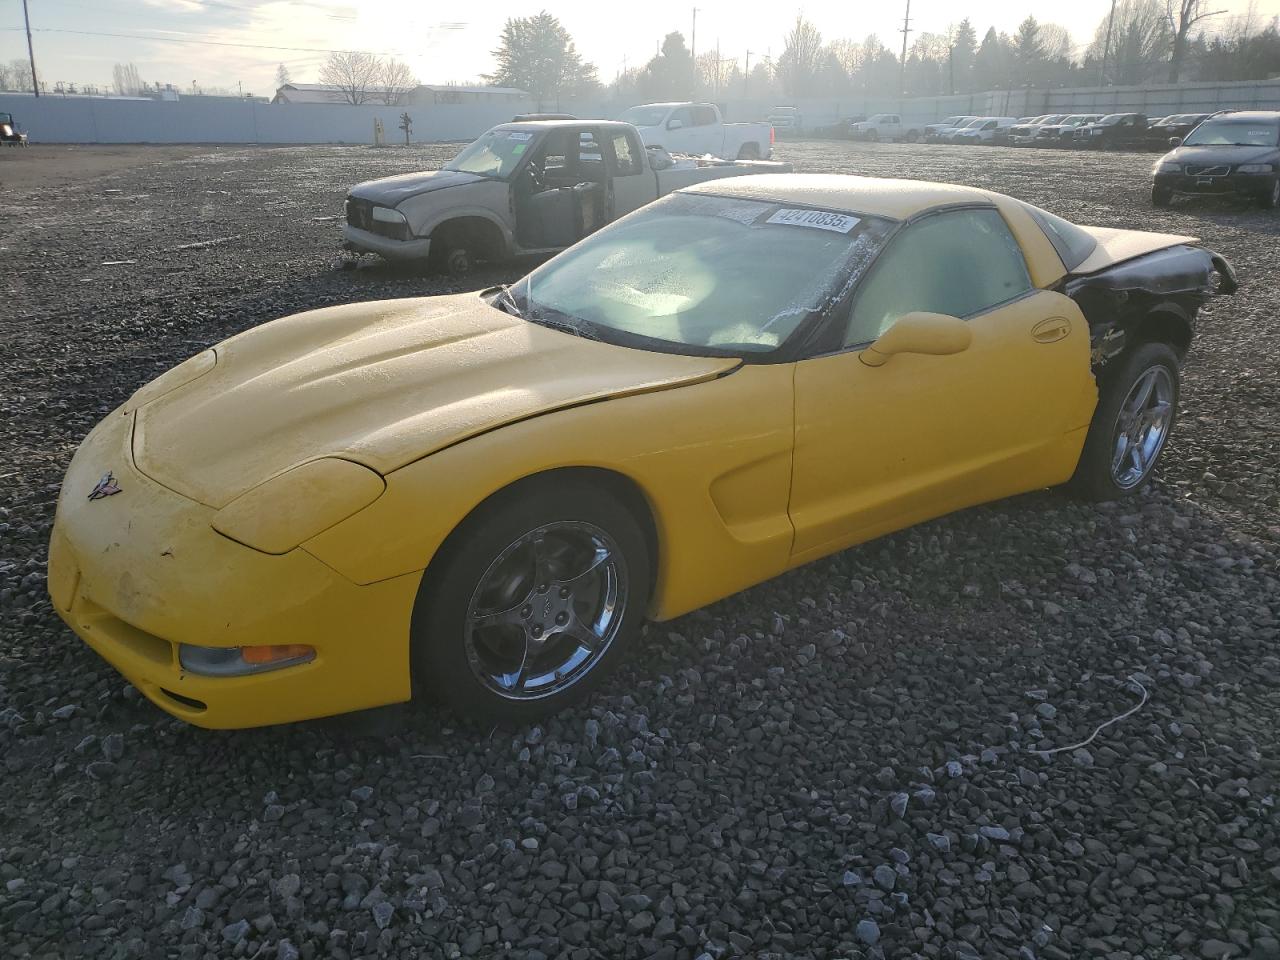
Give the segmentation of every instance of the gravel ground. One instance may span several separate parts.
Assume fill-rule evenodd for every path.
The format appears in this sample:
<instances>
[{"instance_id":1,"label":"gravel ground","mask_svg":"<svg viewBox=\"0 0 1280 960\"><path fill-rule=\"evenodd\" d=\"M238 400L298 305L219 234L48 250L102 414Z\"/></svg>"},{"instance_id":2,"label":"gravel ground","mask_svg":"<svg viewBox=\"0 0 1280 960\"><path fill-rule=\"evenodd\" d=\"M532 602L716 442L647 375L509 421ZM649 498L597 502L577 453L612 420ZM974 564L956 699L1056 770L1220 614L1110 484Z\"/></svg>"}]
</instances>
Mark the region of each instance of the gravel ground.
<instances>
[{"instance_id":1,"label":"gravel ground","mask_svg":"<svg viewBox=\"0 0 1280 960\"><path fill-rule=\"evenodd\" d=\"M1155 487L1125 506L1085 506L1048 491L962 513L829 558L671 623L650 626L603 695L534 729L477 730L435 709L392 708L371 720L216 734L185 726L153 709L59 623L44 596L44 554L59 479L80 437L145 379L227 335L282 314L330 303L476 287L517 275L519 267L488 269L464 285L386 267L336 270L335 218L352 181L441 163L456 147L230 149L163 154L138 148L127 166L89 171L56 192L9 183L0 234L5 299L0 311L0 433L6 494L0 515L0 955L56 957L753 957L1280 958L1280 816L1276 809L1280 682L1280 338L1280 217L1238 204L1181 203L1156 212L1145 201L1152 156L796 142L777 151L803 169L923 177L993 187L1086 222L1196 234L1236 263L1243 290L1207 308L1185 375L1183 417ZM1085 747L1053 753L1127 711Z\"/></svg>"}]
</instances>

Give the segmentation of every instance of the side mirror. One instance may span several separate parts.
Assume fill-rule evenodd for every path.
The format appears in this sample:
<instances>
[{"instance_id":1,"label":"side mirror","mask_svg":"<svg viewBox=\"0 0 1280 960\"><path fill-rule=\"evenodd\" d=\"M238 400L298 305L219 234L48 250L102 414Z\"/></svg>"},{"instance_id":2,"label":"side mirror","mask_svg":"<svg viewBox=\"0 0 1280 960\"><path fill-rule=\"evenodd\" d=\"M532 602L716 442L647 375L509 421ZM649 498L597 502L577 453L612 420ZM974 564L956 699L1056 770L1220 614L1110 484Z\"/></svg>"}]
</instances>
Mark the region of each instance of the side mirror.
<instances>
[{"instance_id":1,"label":"side mirror","mask_svg":"<svg viewBox=\"0 0 1280 960\"><path fill-rule=\"evenodd\" d=\"M677 130L683 128L683 121L677 118L674 118L667 121L666 126L667 130Z\"/></svg>"},{"instance_id":2,"label":"side mirror","mask_svg":"<svg viewBox=\"0 0 1280 960\"><path fill-rule=\"evenodd\" d=\"M1171 148L1175 148L1179 147L1182 143L1182 137L1171 137L1168 142L1168 143Z\"/></svg>"},{"instance_id":3,"label":"side mirror","mask_svg":"<svg viewBox=\"0 0 1280 960\"><path fill-rule=\"evenodd\" d=\"M966 350L972 342L972 331L969 325L957 317L929 312L913 312L901 316L883 335L858 355L863 364L875 367L884 365L892 355L907 353L941 356L955 354Z\"/></svg>"}]
</instances>

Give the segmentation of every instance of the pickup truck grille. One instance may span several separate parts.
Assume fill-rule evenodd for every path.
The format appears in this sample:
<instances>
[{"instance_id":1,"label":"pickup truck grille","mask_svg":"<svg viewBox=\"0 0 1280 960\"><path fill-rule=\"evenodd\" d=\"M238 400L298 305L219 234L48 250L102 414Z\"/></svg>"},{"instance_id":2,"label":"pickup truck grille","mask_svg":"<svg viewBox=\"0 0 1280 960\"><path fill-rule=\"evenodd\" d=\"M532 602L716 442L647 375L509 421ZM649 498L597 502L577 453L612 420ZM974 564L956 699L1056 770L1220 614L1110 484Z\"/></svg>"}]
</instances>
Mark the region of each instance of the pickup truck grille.
<instances>
[{"instance_id":1,"label":"pickup truck grille","mask_svg":"<svg viewBox=\"0 0 1280 960\"><path fill-rule=\"evenodd\" d=\"M1185 169L1185 173L1190 176L1202 177L1209 176L1224 176L1229 174L1231 168L1227 165L1203 166L1197 166L1187 165Z\"/></svg>"},{"instance_id":2,"label":"pickup truck grille","mask_svg":"<svg viewBox=\"0 0 1280 960\"><path fill-rule=\"evenodd\" d=\"M372 205L370 201L356 198L348 197L345 204L346 218L348 225L362 230L371 230L373 225L372 214Z\"/></svg>"}]
</instances>

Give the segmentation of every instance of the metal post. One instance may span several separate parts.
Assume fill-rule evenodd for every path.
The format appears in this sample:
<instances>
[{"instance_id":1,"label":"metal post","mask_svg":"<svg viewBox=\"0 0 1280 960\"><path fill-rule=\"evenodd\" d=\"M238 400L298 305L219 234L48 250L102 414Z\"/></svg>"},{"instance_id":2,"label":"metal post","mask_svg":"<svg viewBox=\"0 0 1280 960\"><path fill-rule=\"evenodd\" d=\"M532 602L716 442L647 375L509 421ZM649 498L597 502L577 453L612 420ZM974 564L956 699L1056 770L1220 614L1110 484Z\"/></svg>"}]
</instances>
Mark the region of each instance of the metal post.
<instances>
[{"instance_id":1,"label":"metal post","mask_svg":"<svg viewBox=\"0 0 1280 960\"><path fill-rule=\"evenodd\" d=\"M1115 0L1112 0L1108 22L1106 38L1104 46L1104 52L1100 68L1099 81L1099 86L1105 85L1105 71L1110 49L1115 8Z\"/></svg>"},{"instance_id":2,"label":"metal post","mask_svg":"<svg viewBox=\"0 0 1280 960\"><path fill-rule=\"evenodd\" d=\"M903 96L906 92L905 81L905 74L907 51L908 37L910 30L909 26L910 18L910 0L907 0L904 18L904 25L901 31L903 34L902 52L900 64L900 89Z\"/></svg>"},{"instance_id":3,"label":"metal post","mask_svg":"<svg viewBox=\"0 0 1280 960\"><path fill-rule=\"evenodd\" d=\"M39 97L40 93L39 84L34 55L27 0L23 0L23 10L32 79L32 85L34 96Z\"/></svg>"},{"instance_id":4,"label":"metal post","mask_svg":"<svg viewBox=\"0 0 1280 960\"><path fill-rule=\"evenodd\" d=\"M692 8L692 22L691 45L691 57L695 62L695 71L696 69L696 21L698 10L696 6Z\"/></svg>"}]
</instances>

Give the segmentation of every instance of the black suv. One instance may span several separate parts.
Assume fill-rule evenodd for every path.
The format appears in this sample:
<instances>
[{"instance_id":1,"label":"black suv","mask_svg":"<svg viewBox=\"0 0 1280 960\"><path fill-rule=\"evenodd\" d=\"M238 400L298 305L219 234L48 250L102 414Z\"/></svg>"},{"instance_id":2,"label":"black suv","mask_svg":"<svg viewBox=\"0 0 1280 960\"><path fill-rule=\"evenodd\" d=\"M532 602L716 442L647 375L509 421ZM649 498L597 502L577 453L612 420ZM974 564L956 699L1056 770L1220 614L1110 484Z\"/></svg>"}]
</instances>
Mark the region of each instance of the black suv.
<instances>
[{"instance_id":1,"label":"black suv","mask_svg":"<svg viewBox=\"0 0 1280 960\"><path fill-rule=\"evenodd\" d=\"M1168 206L1175 194L1202 195L1236 195L1254 198L1270 209L1280 206L1280 111L1240 111L1217 114L1200 123L1181 144L1160 159L1153 172L1152 202L1157 206Z\"/></svg>"},{"instance_id":2,"label":"black suv","mask_svg":"<svg viewBox=\"0 0 1280 960\"><path fill-rule=\"evenodd\" d=\"M1136 113L1118 113L1105 116L1096 122L1083 125L1076 129L1074 137L1074 146L1089 149L1120 149L1140 147L1144 145L1148 127L1146 115Z\"/></svg>"}]
</instances>

